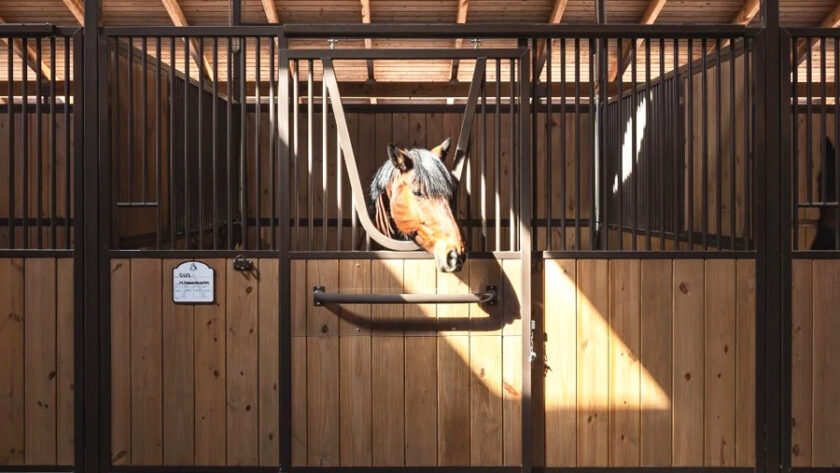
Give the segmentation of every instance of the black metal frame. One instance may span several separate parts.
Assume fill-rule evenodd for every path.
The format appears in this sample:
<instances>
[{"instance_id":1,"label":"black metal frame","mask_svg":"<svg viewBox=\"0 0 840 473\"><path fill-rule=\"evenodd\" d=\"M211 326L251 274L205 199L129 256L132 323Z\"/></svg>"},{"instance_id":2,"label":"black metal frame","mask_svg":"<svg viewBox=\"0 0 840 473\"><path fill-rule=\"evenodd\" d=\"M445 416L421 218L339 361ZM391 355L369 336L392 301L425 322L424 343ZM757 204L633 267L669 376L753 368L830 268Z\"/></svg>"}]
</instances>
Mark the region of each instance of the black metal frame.
<instances>
[{"instance_id":1,"label":"black metal frame","mask_svg":"<svg viewBox=\"0 0 840 473\"><path fill-rule=\"evenodd\" d=\"M191 251L140 252L110 249L111 201L107 93L107 61L102 60L109 35L164 36L205 35L278 35L281 70L288 61L287 38L342 38L471 37L540 38L544 37L595 38L602 34L627 38L698 37L727 39L735 35L754 35L760 66L755 81L757 120L755 200L756 252L558 252L532 253L531 238L523 238L521 252L506 256L523 258L523 276L530 278L530 266L542 257L604 257L663 258L753 257L757 264L756 333L756 437L757 455L755 468L609 468L617 472L670 471L690 473L713 470L735 473L750 471L812 473L838 470L834 468L792 468L790 454L790 317L791 257L837 258L837 253L792 252L789 240L791 225L791 190L788 178L793 164L790 154L789 72L790 34L779 26L779 0L762 0L763 19L760 27L669 25L517 25L507 24L423 25L416 24L255 26L174 28L164 27L101 28L101 0L85 0L85 29L74 34L84 54L75 54L76 80L85 86L75 88L76 99L73 110L76 128L77 165L76 234L77 248L71 252L3 251L2 256L74 256L76 387L76 435L74 471L94 473L121 472L179 472L277 471L273 468L229 468L113 467L110 460L110 443L109 278L107 261L114 256L233 256L240 253L252 256L277 256L280 261L281 278L289 275L289 261L294 258L389 257L382 255L289 252L288 226L280 226L278 251L235 252ZM281 445L282 471L462 471L466 468L289 468L290 446L286 440ZM532 468L529 448L524 448L522 468L468 468L472 471L531 471L598 472L607 468ZM43 36L56 31L52 25L0 25L0 34ZM523 445L530 445L530 368L523 371ZM290 338L288 285L280 285L281 341ZM521 188L522 202L530 202L530 162L522 159ZM290 379L290 346L281 342L281 379ZM0 471L67 471L66 467L17 466L1 467ZM524 286L523 318L530 325L530 284ZM530 142L529 123L523 117L522 148L528 153ZM823 36L830 33L823 29L796 29L795 35ZM530 208L526 205L520 229L526 236L530 230ZM280 220L287 221L289 215L285 199L281 197ZM281 438L290 440L290 423L281 422ZM529 106L530 87L522 87L523 109ZM291 410L289 402L282 403L281 417L288 420ZM289 149L281 147L280 164L288 165ZM288 122L288 101L279 110L282 122ZM288 400L291 393L288 383L283 383L281 397ZM239 23L238 0L234 0L233 23ZM279 94L288 96L289 84L281 80ZM529 67L520 76L521 83L528 83ZM281 187L289 184L288 175L281 174ZM280 129L280 136L288 138L288 129ZM531 349L523 347L526 358Z\"/></svg>"}]
</instances>

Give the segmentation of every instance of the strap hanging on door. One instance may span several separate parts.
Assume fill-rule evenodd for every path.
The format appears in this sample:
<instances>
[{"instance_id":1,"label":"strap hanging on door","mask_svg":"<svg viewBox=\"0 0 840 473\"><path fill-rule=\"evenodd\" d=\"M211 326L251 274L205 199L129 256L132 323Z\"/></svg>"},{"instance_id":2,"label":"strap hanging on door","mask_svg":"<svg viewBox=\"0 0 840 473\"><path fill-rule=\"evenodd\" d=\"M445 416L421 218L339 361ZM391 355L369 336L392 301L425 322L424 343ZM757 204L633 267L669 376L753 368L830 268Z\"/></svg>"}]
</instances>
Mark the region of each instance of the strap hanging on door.
<instances>
[{"instance_id":1,"label":"strap hanging on door","mask_svg":"<svg viewBox=\"0 0 840 473\"><path fill-rule=\"evenodd\" d=\"M343 153L354 202L361 224L372 240L387 249L398 251L414 251L420 248L412 241L396 240L382 233L373 223L367 211L362 184L360 178L333 65L331 58L322 58L323 70L323 83L327 89L330 102L332 104L340 146ZM460 183L466 156L469 148L470 135L475 114L478 96L485 73L486 58L477 58L468 98L460 131L455 154L455 164L453 173L456 181Z\"/></svg>"}]
</instances>

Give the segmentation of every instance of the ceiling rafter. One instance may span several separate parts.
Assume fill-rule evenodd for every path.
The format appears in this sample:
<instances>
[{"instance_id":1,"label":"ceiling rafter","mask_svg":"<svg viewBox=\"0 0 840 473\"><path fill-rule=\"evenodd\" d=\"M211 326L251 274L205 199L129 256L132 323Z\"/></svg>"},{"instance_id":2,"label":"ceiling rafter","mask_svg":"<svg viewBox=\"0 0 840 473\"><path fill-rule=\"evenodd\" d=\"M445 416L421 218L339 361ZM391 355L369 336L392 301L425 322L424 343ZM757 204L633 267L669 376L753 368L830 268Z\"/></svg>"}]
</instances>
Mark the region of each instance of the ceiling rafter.
<instances>
[{"instance_id":1,"label":"ceiling rafter","mask_svg":"<svg viewBox=\"0 0 840 473\"><path fill-rule=\"evenodd\" d=\"M83 4L81 0L62 0L65 5L80 25L84 25L84 8Z\"/></svg>"},{"instance_id":2,"label":"ceiling rafter","mask_svg":"<svg viewBox=\"0 0 840 473\"><path fill-rule=\"evenodd\" d=\"M458 0L458 3L456 17L456 23L462 24L466 23L469 7L469 0ZM450 82L454 83L458 81L458 77L459 61L456 59L451 61L450 66ZM463 38L456 38L454 41L454 48L459 49L463 46Z\"/></svg>"},{"instance_id":3,"label":"ceiling rafter","mask_svg":"<svg viewBox=\"0 0 840 473\"><path fill-rule=\"evenodd\" d=\"M796 63L797 67L808 57L809 57L811 53L819 48L820 42L815 40L811 47L811 52L808 51L808 46L806 40L800 38L797 50ZM819 26L823 28L837 28L840 24L840 2L832 11L828 13Z\"/></svg>"},{"instance_id":4,"label":"ceiling rafter","mask_svg":"<svg viewBox=\"0 0 840 473\"><path fill-rule=\"evenodd\" d=\"M273 0L262 0L263 9L266 15L267 21L270 23L275 23L275 24L280 22L280 18Z\"/></svg>"},{"instance_id":5,"label":"ceiling rafter","mask_svg":"<svg viewBox=\"0 0 840 473\"><path fill-rule=\"evenodd\" d=\"M39 65L37 51L33 46L28 45L24 48L22 38L14 38L12 41L12 46L15 54L23 60L29 68L33 70L38 75L40 75L40 79L48 82L52 74L52 70L43 58L43 54ZM8 39L5 38L0 39L4 44L8 44ZM0 23L6 23L4 19L0 16Z\"/></svg>"},{"instance_id":6,"label":"ceiling rafter","mask_svg":"<svg viewBox=\"0 0 840 473\"><path fill-rule=\"evenodd\" d=\"M610 82L614 81L618 75L623 74L629 65L633 50L630 42L625 42L622 48L620 67L618 61L611 67L608 77ZM655 22L666 4L667 0L650 0L640 20L640 24L645 25L651 25ZM636 51L644 43L644 39L636 39Z\"/></svg>"},{"instance_id":7,"label":"ceiling rafter","mask_svg":"<svg viewBox=\"0 0 840 473\"><path fill-rule=\"evenodd\" d=\"M166 10L173 24L179 27L190 26L177 0L160 0ZM213 80L212 68L208 59L204 56L200 56L198 52L198 40L195 38L190 38L190 53L200 70L209 78Z\"/></svg>"},{"instance_id":8,"label":"ceiling rafter","mask_svg":"<svg viewBox=\"0 0 840 473\"><path fill-rule=\"evenodd\" d=\"M547 60L547 41L541 38L537 43L537 57L535 67L535 76L539 77ZM552 10L548 20L548 24L555 24L560 23L564 14L569 0L555 0Z\"/></svg>"},{"instance_id":9,"label":"ceiling rafter","mask_svg":"<svg viewBox=\"0 0 840 473\"><path fill-rule=\"evenodd\" d=\"M361 20L363 24L371 24L371 13L370 0L360 0L361 14ZM368 81L375 81L374 67L374 63L372 59L367 60L367 67ZM364 38L365 49L372 49L372 42L371 38Z\"/></svg>"}]
</instances>

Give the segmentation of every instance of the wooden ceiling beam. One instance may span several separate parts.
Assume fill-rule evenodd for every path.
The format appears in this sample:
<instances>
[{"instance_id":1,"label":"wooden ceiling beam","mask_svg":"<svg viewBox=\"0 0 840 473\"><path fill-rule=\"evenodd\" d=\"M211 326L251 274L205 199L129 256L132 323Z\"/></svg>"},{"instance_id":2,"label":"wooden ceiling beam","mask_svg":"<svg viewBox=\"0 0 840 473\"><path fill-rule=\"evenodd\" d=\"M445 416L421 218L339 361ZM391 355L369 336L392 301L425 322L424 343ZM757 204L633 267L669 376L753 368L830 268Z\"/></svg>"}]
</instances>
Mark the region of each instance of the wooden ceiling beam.
<instances>
[{"instance_id":1,"label":"wooden ceiling beam","mask_svg":"<svg viewBox=\"0 0 840 473\"><path fill-rule=\"evenodd\" d=\"M547 60L547 41L541 38L537 43L537 57L535 67L535 77L539 77L541 74ZM568 5L568 0L555 0L552 10L548 20L548 24L555 24L560 23Z\"/></svg>"},{"instance_id":2,"label":"wooden ceiling beam","mask_svg":"<svg viewBox=\"0 0 840 473\"><path fill-rule=\"evenodd\" d=\"M179 27L190 26L177 0L160 0L166 10L173 24ZM210 80L214 80L212 72L212 68L210 63L206 56L200 56L198 52L198 40L195 38L190 38L190 53L197 66Z\"/></svg>"},{"instance_id":3,"label":"wooden ceiling beam","mask_svg":"<svg viewBox=\"0 0 840 473\"><path fill-rule=\"evenodd\" d=\"M608 77L610 82L616 80L617 76L625 72L629 64L632 54L631 42L626 42L622 47L620 67L618 61L610 70ZM667 0L650 0L640 21L641 25L651 25L655 22L666 4ZM642 38L636 41L636 51L645 42Z\"/></svg>"},{"instance_id":4,"label":"wooden ceiling beam","mask_svg":"<svg viewBox=\"0 0 840 473\"><path fill-rule=\"evenodd\" d=\"M52 73L51 69L43 57L43 53L39 64L37 50L29 44L24 48L22 38L14 38L12 41L13 52L24 61L28 67L34 71L36 75L40 75L41 80L46 81L50 80ZM9 40L3 37L0 41L7 45ZM6 23L4 19L0 16L0 23Z\"/></svg>"},{"instance_id":5,"label":"wooden ceiling beam","mask_svg":"<svg viewBox=\"0 0 840 473\"><path fill-rule=\"evenodd\" d=\"M806 40L800 39L797 46L796 67L797 67L814 51L819 50L820 41L816 41L812 44L810 53L808 50L808 46ZM823 20L819 26L823 28L837 28L840 24L840 2Z\"/></svg>"},{"instance_id":6,"label":"wooden ceiling beam","mask_svg":"<svg viewBox=\"0 0 840 473\"><path fill-rule=\"evenodd\" d=\"M363 24L371 24L371 13L370 0L360 0L361 12L361 20ZM374 64L373 60L369 59L367 62L368 81L375 82ZM372 49L372 41L369 37L364 39L365 49Z\"/></svg>"},{"instance_id":7,"label":"wooden ceiling beam","mask_svg":"<svg viewBox=\"0 0 840 473\"><path fill-rule=\"evenodd\" d=\"M469 6L469 0L458 0L458 4L456 16L456 22L461 24L466 23ZM459 60L452 60L450 64L450 82L454 83L458 81ZM463 45L463 38L458 38L454 40L454 49L460 49Z\"/></svg>"},{"instance_id":8,"label":"wooden ceiling beam","mask_svg":"<svg viewBox=\"0 0 840 473\"><path fill-rule=\"evenodd\" d=\"M280 22L280 18L273 0L262 0L263 9L266 15L267 21L270 23L275 23L275 24Z\"/></svg>"},{"instance_id":9,"label":"wooden ceiling beam","mask_svg":"<svg viewBox=\"0 0 840 473\"><path fill-rule=\"evenodd\" d=\"M81 0L63 0L65 5L80 25L84 25L84 7Z\"/></svg>"}]
</instances>

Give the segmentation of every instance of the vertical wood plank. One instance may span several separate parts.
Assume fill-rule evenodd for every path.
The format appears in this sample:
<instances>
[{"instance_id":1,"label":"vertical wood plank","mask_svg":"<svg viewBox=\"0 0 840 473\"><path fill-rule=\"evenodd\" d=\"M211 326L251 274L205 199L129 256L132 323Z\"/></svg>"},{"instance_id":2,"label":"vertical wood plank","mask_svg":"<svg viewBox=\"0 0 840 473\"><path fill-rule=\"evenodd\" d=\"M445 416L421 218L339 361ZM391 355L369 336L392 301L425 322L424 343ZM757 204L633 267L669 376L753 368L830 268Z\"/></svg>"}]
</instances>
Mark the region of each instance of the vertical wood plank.
<instances>
[{"instance_id":1,"label":"vertical wood plank","mask_svg":"<svg viewBox=\"0 0 840 473\"><path fill-rule=\"evenodd\" d=\"M0 357L0 464L5 465L22 464L24 460L24 411L25 407L24 394L24 260L17 258L1 258L0 263L0 287L4 288L0 293Z\"/></svg>"},{"instance_id":2,"label":"vertical wood plank","mask_svg":"<svg viewBox=\"0 0 840 473\"><path fill-rule=\"evenodd\" d=\"M194 358L195 348L194 305L182 304L175 304L172 299L173 277L173 268L179 264L182 260L163 260L161 293L162 297L163 363L163 465L190 465L194 463L195 454L194 449L194 389L195 383Z\"/></svg>"},{"instance_id":3,"label":"vertical wood plank","mask_svg":"<svg viewBox=\"0 0 840 473\"><path fill-rule=\"evenodd\" d=\"M438 464L443 466L470 465L470 337L465 335L453 335L439 341L437 358L438 370Z\"/></svg>"},{"instance_id":4,"label":"vertical wood plank","mask_svg":"<svg viewBox=\"0 0 840 473\"><path fill-rule=\"evenodd\" d=\"M55 258L27 258L25 262L24 276L25 284L24 293L25 377L25 463L39 465L54 464L56 460L56 309L56 287Z\"/></svg>"},{"instance_id":5,"label":"vertical wood plank","mask_svg":"<svg viewBox=\"0 0 840 473\"><path fill-rule=\"evenodd\" d=\"M110 263L111 285L111 354L111 462L116 465L124 465L131 464L131 378L131 259L112 259Z\"/></svg>"},{"instance_id":6,"label":"vertical wood plank","mask_svg":"<svg viewBox=\"0 0 840 473\"><path fill-rule=\"evenodd\" d=\"M736 309L736 412L736 466L753 466L755 462L755 389L755 322L756 318L755 291L755 261L750 259L737 260L736 267L737 294Z\"/></svg>"},{"instance_id":7,"label":"vertical wood plank","mask_svg":"<svg viewBox=\"0 0 840 473\"><path fill-rule=\"evenodd\" d=\"M522 444L522 437L521 416L522 412L521 397L522 371L522 336L502 336L502 367L503 431L503 465L508 466L516 466L521 464Z\"/></svg>"},{"instance_id":8,"label":"vertical wood plank","mask_svg":"<svg viewBox=\"0 0 840 473\"><path fill-rule=\"evenodd\" d=\"M371 336L340 336L340 373L339 377L340 425L340 462L342 466L370 466L372 461L372 451L371 398L372 394L371 377Z\"/></svg>"},{"instance_id":9,"label":"vertical wood plank","mask_svg":"<svg viewBox=\"0 0 840 473\"><path fill-rule=\"evenodd\" d=\"M722 466L734 464L735 442L735 337L736 330L735 311L736 283L735 272L736 268L734 260L707 260L705 271L705 373L704 378L705 396L705 466Z\"/></svg>"},{"instance_id":10,"label":"vertical wood plank","mask_svg":"<svg viewBox=\"0 0 840 473\"><path fill-rule=\"evenodd\" d=\"M704 454L704 446L703 437L699 435L703 428L704 405L703 400L704 386L703 382L704 350L704 265L702 260L674 260L673 273L673 378L673 466L698 466L703 464Z\"/></svg>"},{"instance_id":11,"label":"vertical wood plank","mask_svg":"<svg viewBox=\"0 0 840 473\"><path fill-rule=\"evenodd\" d=\"M369 294L371 290L371 260L340 260L338 266L338 273L339 277L338 292L350 294ZM343 335L359 335L370 334L371 304L340 304L339 333Z\"/></svg>"},{"instance_id":12,"label":"vertical wood plank","mask_svg":"<svg viewBox=\"0 0 840 473\"><path fill-rule=\"evenodd\" d=\"M671 438L672 336L672 260L642 260L641 265L640 289L641 293L641 364L644 373L641 380L641 466L670 466L672 450Z\"/></svg>"},{"instance_id":13,"label":"vertical wood plank","mask_svg":"<svg viewBox=\"0 0 840 473\"><path fill-rule=\"evenodd\" d=\"M307 308L307 302L311 294L312 288L307 286L309 281L307 278L307 260L298 260L290 261L290 270L291 280L289 280L291 297L290 305L291 315L291 332L292 336L304 336L307 332L307 320L306 316Z\"/></svg>"},{"instance_id":14,"label":"vertical wood plank","mask_svg":"<svg viewBox=\"0 0 840 473\"><path fill-rule=\"evenodd\" d=\"M337 260L307 260L306 283L307 334L311 336L338 335L339 323L338 319L334 312L335 308L323 306L319 307L314 306L311 294L314 286L324 286L327 292L337 292L339 282L339 265Z\"/></svg>"},{"instance_id":15,"label":"vertical wood plank","mask_svg":"<svg viewBox=\"0 0 840 473\"><path fill-rule=\"evenodd\" d=\"M292 359L292 443L292 466L307 466L307 414L308 410L307 401L307 338L302 336L293 336L291 341Z\"/></svg>"},{"instance_id":16,"label":"vertical wood plank","mask_svg":"<svg viewBox=\"0 0 840 473\"><path fill-rule=\"evenodd\" d=\"M225 465L227 460L227 435L226 420L227 410L226 393L228 372L226 360L227 332L227 267L225 259L211 259L203 261L214 270L216 293L214 303L196 306L194 311L195 361L195 465Z\"/></svg>"},{"instance_id":17,"label":"vertical wood plank","mask_svg":"<svg viewBox=\"0 0 840 473\"><path fill-rule=\"evenodd\" d=\"M405 461L407 466L435 465L437 461L437 371L436 367L437 337L431 336L406 336L405 342ZM409 273L406 271L406 285L409 285ZM405 314L408 319L408 306ZM406 260L406 269L410 266Z\"/></svg>"},{"instance_id":18,"label":"vertical wood plank","mask_svg":"<svg viewBox=\"0 0 840 473\"><path fill-rule=\"evenodd\" d=\"M469 292L477 293L486 290L488 286L494 286L498 289L502 287L501 282L501 267L499 261L492 259L474 259L463 269L469 271ZM502 304L493 305L481 304L469 304L470 327L474 334L502 335L504 324L502 317Z\"/></svg>"},{"instance_id":19,"label":"vertical wood plank","mask_svg":"<svg viewBox=\"0 0 840 473\"><path fill-rule=\"evenodd\" d=\"M226 264L227 268L227 324L226 355L228 371L227 382L227 465L257 465L259 445L258 440L258 360L257 316L259 283L258 272L246 272L233 270L233 260L227 260Z\"/></svg>"},{"instance_id":20,"label":"vertical wood plank","mask_svg":"<svg viewBox=\"0 0 840 473\"><path fill-rule=\"evenodd\" d=\"M397 294L402 292L404 284L403 269L403 260L377 260L371 261L371 292L385 294ZM402 324L404 317L404 304L377 304L371 306L371 318L373 333L380 335L402 335L403 331Z\"/></svg>"},{"instance_id":21,"label":"vertical wood plank","mask_svg":"<svg viewBox=\"0 0 840 473\"><path fill-rule=\"evenodd\" d=\"M640 261L628 259L609 260L609 306L610 316L609 367L610 412L609 417L610 433L609 460L611 466L638 466L640 462L640 336L641 325L640 316Z\"/></svg>"},{"instance_id":22,"label":"vertical wood plank","mask_svg":"<svg viewBox=\"0 0 840 473\"><path fill-rule=\"evenodd\" d=\"M502 268L500 292L502 299L501 319L505 324L503 331L503 335L521 335L521 285L521 261L512 259L501 260Z\"/></svg>"},{"instance_id":23,"label":"vertical wood plank","mask_svg":"<svg viewBox=\"0 0 840 473\"><path fill-rule=\"evenodd\" d=\"M813 265L810 259L793 260L792 269L792 325L791 408L792 412L791 453L791 461L794 466L812 466L812 444L813 348L814 335L813 330Z\"/></svg>"},{"instance_id":24,"label":"vertical wood plank","mask_svg":"<svg viewBox=\"0 0 840 473\"><path fill-rule=\"evenodd\" d=\"M437 304L437 313L440 330L438 334L442 336L457 335L465 335L469 333L469 324L462 323L470 318L471 314L474 310L468 304ZM470 283L471 267L478 262L468 259L459 273L445 273L437 271L432 261L428 261L417 269L421 269L429 274L434 270L437 278L437 294L461 294L470 292L471 288ZM436 292L431 288L426 289L414 288L416 280L411 280L413 289L405 292L422 291L429 293ZM415 266L410 261L406 261L406 271ZM410 281L407 272L406 283ZM418 270L417 277L421 277ZM427 307L423 305L418 307Z\"/></svg>"},{"instance_id":25,"label":"vertical wood plank","mask_svg":"<svg viewBox=\"0 0 840 473\"><path fill-rule=\"evenodd\" d=\"M417 294L430 293L435 293L439 275L434 260L404 260L404 292ZM405 336L427 336L436 335L437 314L438 308L433 304L413 304L404 306L404 313L406 324ZM466 310L462 309L458 314L459 317L468 317ZM410 371L407 364L407 376ZM434 352L431 357L434 359Z\"/></svg>"},{"instance_id":26,"label":"vertical wood plank","mask_svg":"<svg viewBox=\"0 0 840 473\"><path fill-rule=\"evenodd\" d=\"M547 367L545 378L545 408L546 466L554 467L573 466L577 465L577 381L576 377L577 363L577 305L576 264L574 260L545 260L545 329L546 337L545 348Z\"/></svg>"},{"instance_id":27,"label":"vertical wood plank","mask_svg":"<svg viewBox=\"0 0 840 473\"><path fill-rule=\"evenodd\" d=\"M608 297L604 288L608 286L608 265L606 260L579 260L577 264L578 291L577 296L577 334L578 360L577 367L578 429L577 458L579 466L605 466L608 462L609 421L608 423L609 384L608 353L609 348L608 305Z\"/></svg>"},{"instance_id":28,"label":"vertical wood plank","mask_svg":"<svg viewBox=\"0 0 840 473\"><path fill-rule=\"evenodd\" d=\"M259 465L264 466L279 466L280 399L279 392L279 314L278 299L279 283L287 284L288 281L279 282L279 261L275 258L263 258L258 261L260 276L258 298L259 390L258 395L259 401Z\"/></svg>"},{"instance_id":29,"label":"vertical wood plank","mask_svg":"<svg viewBox=\"0 0 840 473\"><path fill-rule=\"evenodd\" d=\"M131 270L131 349L131 459L133 465L156 465L162 462L162 367L161 288L161 261L157 259L133 259L130 266Z\"/></svg>"},{"instance_id":30,"label":"vertical wood plank","mask_svg":"<svg viewBox=\"0 0 840 473\"><path fill-rule=\"evenodd\" d=\"M58 258L56 261L57 279L56 293L57 301L56 307L57 331L56 343L57 369L57 463L63 465L69 465L74 463L74 336L74 309L73 258Z\"/></svg>"},{"instance_id":31,"label":"vertical wood plank","mask_svg":"<svg viewBox=\"0 0 840 473\"><path fill-rule=\"evenodd\" d=\"M339 343L338 336L310 336L307 340L307 449L309 466L339 466L339 451Z\"/></svg>"},{"instance_id":32,"label":"vertical wood plank","mask_svg":"<svg viewBox=\"0 0 840 473\"><path fill-rule=\"evenodd\" d=\"M837 423L840 418L840 376L838 376L840 355L840 346L837 342L837 337L840 332L840 320L837 316L837 309L840 305L840 293L837 289L840 285L840 263L835 260L813 260L813 330L814 336L813 353L813 466L835 466L840 464L840 428Z\"/></svg>"},{"instance_id":33,"label":"vertical wood plank","mask_svg":"<svg viewBox=\"0 0 840 473\"><path fill-rule=\"evenodd\" d=\"M470 465L488 466L502 464L502 424L501 373L502 369L501 358L501 337L497 335L472 335L470 339L470 365L474 375L471 379L470 388Z\"/></svg>"}]
</instances>

